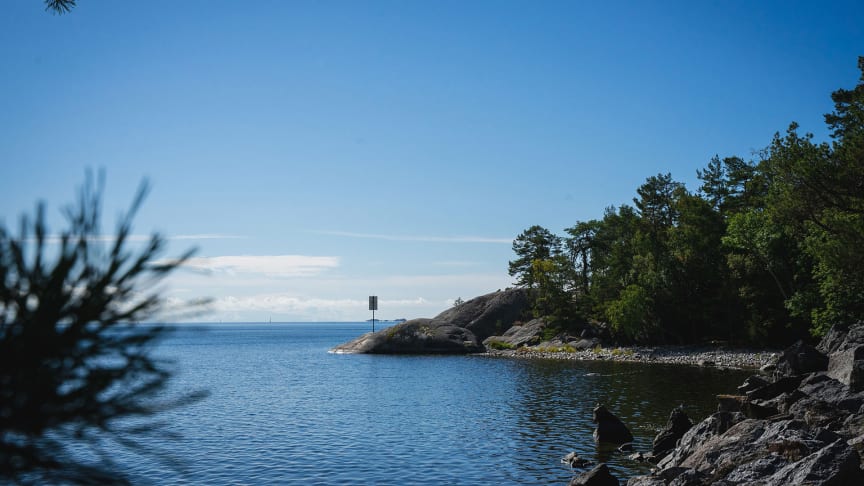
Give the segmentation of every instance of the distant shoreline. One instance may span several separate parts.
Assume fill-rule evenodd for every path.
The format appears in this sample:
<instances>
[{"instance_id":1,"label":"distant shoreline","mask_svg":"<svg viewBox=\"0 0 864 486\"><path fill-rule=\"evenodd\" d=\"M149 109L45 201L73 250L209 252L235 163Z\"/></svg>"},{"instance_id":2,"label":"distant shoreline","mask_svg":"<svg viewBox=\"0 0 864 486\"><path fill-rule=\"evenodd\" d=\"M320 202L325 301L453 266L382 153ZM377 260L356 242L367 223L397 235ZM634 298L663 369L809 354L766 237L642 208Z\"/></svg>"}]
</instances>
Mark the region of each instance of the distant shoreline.
<instances>
[{"instance_id":1,"label":"distant shoreline","mask_svg":"<svg viewBox=\"0 0 864 486\"><path fill-rule=\"evenodd\" d=\"M650 346L598 348L581 351L536 346L505 350L489 349L485 352L476 354L482 356L524 359L541 359L587 361L606 361L636 363L683 365L737 369L757 369L774 362L780 354L779 350L744 348L738 349L707 346Z\"/></svg>"}]
</instances>

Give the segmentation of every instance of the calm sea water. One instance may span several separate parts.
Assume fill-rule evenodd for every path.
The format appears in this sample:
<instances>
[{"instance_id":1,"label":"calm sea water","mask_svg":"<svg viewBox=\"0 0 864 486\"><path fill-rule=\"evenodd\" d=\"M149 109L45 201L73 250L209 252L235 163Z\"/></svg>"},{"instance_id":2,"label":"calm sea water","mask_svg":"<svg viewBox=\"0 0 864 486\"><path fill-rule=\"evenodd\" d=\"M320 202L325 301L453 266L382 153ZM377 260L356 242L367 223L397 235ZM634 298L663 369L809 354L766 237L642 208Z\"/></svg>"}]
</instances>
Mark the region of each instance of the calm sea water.
<instances>
[{"instance_id":1,"label":"calm sea water","mask_svg":"<svg viewBox=\"0 0 864 486\"><path fill-rule=\"evenodd\" d=\"M184 439L162 439L152 446L185 463L185 472L178 472L160 463L119 449L117 453L137 482L143 483L396 485L413 484L567 484L573 473L559 459L572 450L595 461L605 461L620 478L646 470L618 453L597 449L592 440L591 410L596 402L602 402L628 424L636 437L636 450L648 450L657 428L664 424L672 407L683 404L690 417L703 418L717 406L713 394L732 392L748 373L686 367L632 365L617 363L520 360L471 356L389 356L328 354L329 349L368 330L368 323L182 326L159 346L157 354L175 359L178 373L172 384L175 390L210 390L208 399L164 415L170 431L180 433Z\"/></svg>"}]
</instances>

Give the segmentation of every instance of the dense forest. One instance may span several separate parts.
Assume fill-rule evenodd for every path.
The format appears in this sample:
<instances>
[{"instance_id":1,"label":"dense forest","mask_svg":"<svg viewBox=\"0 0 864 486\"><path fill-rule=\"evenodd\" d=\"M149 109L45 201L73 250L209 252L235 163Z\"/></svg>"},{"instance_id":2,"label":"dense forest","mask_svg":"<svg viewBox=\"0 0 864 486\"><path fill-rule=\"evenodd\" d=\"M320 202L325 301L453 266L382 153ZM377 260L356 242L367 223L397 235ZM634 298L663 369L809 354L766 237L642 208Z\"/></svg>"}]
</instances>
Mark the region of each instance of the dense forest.
<instances>
[{"instance_id":1,"label":"dense forest","mask_svg":"<svg viewBox=\"0 0 864 486\"><path fill-rule=\"evenodd\" d=\"M749 161L738 157L714 158L697 173L701 186L693 193L667 173L649 177L636 191L633 205L609 206L601 219L575 222L561 237L538 225L526 229L512 243L516 256L508 268L519 284L533 289L533 311L564 329L586 321L604 323L618 340L629 342L693 343L706 340L779 345L801 338L821 336L833 323L848 324L864 319L864 57L858 57L861 81L853 90L840 89L831 94L835 109L824 117L832 138L827 142L815 143L811 134L800 134L794 122Z\"/></svg>"}]
</instances>

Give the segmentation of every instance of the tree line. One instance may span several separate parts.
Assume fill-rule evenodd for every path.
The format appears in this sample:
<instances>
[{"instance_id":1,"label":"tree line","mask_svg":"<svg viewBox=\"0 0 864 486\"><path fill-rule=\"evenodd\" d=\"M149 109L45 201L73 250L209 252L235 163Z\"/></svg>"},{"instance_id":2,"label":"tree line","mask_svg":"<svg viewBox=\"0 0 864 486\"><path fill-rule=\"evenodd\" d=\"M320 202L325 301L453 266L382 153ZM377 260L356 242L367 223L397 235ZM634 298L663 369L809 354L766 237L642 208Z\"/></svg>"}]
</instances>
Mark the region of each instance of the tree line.
<instances>
[{"instance_id":1,"label":"tree line","mask_svg":"<svg viewBox=\"0 0 864 486\"><path fill-rule=\"evenodd\" d=\"M712 339L741 343L782 344L801 338L821 336L834 324L848 324L864 318L864 57L858 57L861 80L855 88L833 91L834 111L824 116L831 140L817 143L809 133L802 135L794 122L784 134L776 133L769 145L749 161L736 156L712 159L696 174L702 185L692 192L668 173L651 176L637 190L632 205L608 206L600 219L578 221L560 236L538 225L526 229L512 242L516 258L509 263L509 271L519 285L532 288L533 311L563 329L592 321L605 324L619 341L689 343Z\"/></svg>"}]
</instances>

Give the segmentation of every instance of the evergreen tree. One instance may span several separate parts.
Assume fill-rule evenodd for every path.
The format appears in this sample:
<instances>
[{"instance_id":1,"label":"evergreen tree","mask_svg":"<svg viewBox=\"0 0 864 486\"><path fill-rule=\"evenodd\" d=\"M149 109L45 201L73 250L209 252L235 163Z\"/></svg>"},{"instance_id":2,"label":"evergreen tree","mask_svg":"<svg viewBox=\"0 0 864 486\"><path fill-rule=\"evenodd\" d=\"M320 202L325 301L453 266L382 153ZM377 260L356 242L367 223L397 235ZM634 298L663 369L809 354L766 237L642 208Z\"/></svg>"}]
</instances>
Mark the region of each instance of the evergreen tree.
<instances>
[{"instance_id":1,"label":"evergreen tree","mask_svg":"<svg viewBox=\"0 0 864 486\"><path fill-rule=\"evenodd\" d=\"M532 287L536 284L533 268L535 260L549 260L561 254L561 238L555 235L545 228L535 225L522 232L514 241L512 247L517 258L509 263L509 275L517 278L517 285Z\"/></svg>"},{"instance_id":2,"label":"evergreen tree","mask_svg":"<svg viewBox=\"0 0 864 486\"><path fill-rule=\"evenodd\" d=\"M201 398L201 392L167 398L161 395L172 373L166 364L149 355L154 344L166 331L164 327L136 324L154 316L163 303L153 286L191 255L191 251L177 260L160 263L157 259L164 249L164 240L155 234L139 253L127 250L131 230L131 221L147 190L144 185L126 216L121 219L113 242L106 249L100 242L100 193L88 179L77 204L66 211L70 227L55 238L49 234L41 205L34 220L23 217L18 237L0 225L0 429L0 481L64 484L125 483L127 479L113 460L112 448L123 447L160 457L159 452L143 447L135 437L164 434L166 430L148 418L157 412ZM70 451L84 444L101 459L90 463Z\"/></svg>"}]
</instances>

